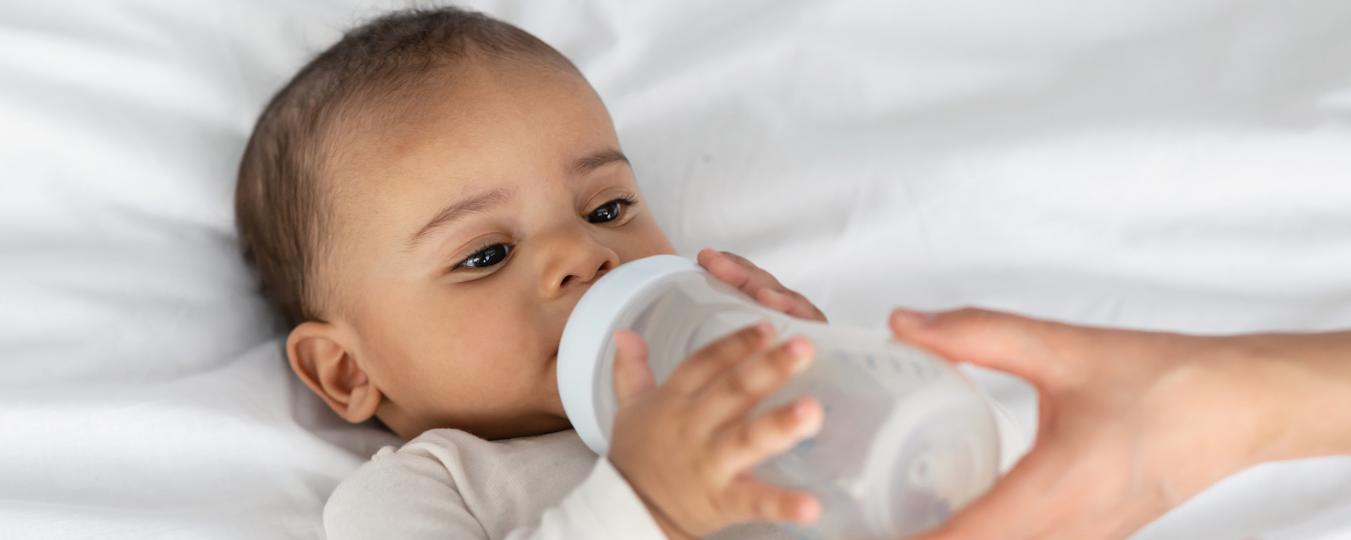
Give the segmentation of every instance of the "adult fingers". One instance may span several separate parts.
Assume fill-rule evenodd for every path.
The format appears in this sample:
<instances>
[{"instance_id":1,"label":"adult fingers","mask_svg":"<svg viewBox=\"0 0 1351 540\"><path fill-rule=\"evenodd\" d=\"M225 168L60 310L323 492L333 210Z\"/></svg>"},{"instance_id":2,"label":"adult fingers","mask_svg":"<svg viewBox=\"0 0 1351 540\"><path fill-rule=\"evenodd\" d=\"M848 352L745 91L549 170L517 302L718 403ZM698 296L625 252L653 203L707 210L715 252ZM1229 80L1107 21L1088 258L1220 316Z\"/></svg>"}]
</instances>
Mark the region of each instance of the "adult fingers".
<instances>
[{"instance_id":1,"label":"adult fingers","mask_svg":"<svg viewBox=\"0 0 1351 540\"><path fill-rule=\"evenodd\" d=\"M992 538L1015 540L1043 538L1051 528L1073 510L1073 500L1066 498L1062 482L1075 480L1065 478L1065 462L1053 455L1059 453L1040 448L1035 448L990 490L959 511L957 515L938 529L922 536L919 540L981 540Z\"/></svg>"},{"instance_id":2,"label":"adult fingers","mask_svg":"<svg viewBox=\"0 0 1351 540\"><path fill-rule=\"evenodd\" d=\"M1006 313L970 308L932 314L899 309L893 312L889 321L893 336L953 361L967 362L1007 372L1027 379L1038 385L1059 382L1073 366L1064 366L1063 357L1048 342L1056 332L1092 331Z\"/></svg>"}]
</instances>

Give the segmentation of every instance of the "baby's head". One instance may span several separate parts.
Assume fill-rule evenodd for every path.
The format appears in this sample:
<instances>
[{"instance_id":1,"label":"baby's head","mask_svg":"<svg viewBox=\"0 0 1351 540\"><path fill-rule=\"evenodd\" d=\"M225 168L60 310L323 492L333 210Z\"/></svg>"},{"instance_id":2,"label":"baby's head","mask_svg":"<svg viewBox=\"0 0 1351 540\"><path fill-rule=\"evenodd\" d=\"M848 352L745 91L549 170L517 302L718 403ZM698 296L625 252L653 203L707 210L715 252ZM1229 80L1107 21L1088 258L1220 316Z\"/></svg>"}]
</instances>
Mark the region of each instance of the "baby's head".
<instances>
[{"instance_id":1,"label":"baby's head","mask_svg":"<svg viewBox=\"0 0 1351 540\"><path fill-rule=\"evenodd\" d=\"M291 329L285 348L294 372L340 416L355 423L376 417L405 439L430 428L457 427L491 439L545 433L568 428L556 388L555 356L566 318L584 291L601 275L623 262L673 250L639 196L635 180L603 103L576 68L556 50L517 27L474 13L445 8L394 13L356 29L304 67L272 100L258 120L241 162L236 195L237 222L246 259L256 268L264 293Z\"/></svg>"}]
</instances>

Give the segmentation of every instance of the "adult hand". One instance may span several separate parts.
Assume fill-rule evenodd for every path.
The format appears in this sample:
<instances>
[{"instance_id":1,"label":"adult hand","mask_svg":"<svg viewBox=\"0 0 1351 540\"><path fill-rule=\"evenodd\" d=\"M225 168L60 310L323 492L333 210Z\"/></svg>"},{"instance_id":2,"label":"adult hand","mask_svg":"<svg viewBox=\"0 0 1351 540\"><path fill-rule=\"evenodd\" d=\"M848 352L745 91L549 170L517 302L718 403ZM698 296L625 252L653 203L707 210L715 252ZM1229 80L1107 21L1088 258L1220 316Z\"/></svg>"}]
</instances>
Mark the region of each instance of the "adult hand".
<instances>
[{"instance_id":1,"label":"adult hand","mask_svg":"<svg viewBox=\"0 0 1351 540\"><path fill-rule=\"evenodd\" d=\"M963 361L1007 372L1032 382L1040 395L1038 431L1033 448L1001 481L926 539L1121 539L1220 479L1261 461L1351 452L1351 358L1351 333L1214 337L1080 327L988 311L967 309L935 314L896 310L890 320L894 336L952 361ZM1301 425L1314 417L1318 424Z\"/></svg>"}]
</instances>

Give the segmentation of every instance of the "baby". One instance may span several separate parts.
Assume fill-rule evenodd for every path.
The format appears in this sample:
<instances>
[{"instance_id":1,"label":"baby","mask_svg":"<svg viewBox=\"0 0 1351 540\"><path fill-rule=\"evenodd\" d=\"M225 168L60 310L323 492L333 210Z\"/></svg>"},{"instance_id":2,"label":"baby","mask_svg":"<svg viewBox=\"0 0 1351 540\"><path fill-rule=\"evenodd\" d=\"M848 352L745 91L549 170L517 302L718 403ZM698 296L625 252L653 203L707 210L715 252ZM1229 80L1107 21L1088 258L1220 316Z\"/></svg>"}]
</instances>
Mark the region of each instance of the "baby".
<instances>
[{"instance_id":1,"label":"baby","mask_svg":"<svg viewBox=\"0 0 1351 540\"><path fill-rule=\"evenodd\" d=\"M375 418L409 442L399 449L385 448L337 488L325 507L324 522L329 538L602 538L774 537L769 521L811 522L821 510L811 495L758 482L749 473L755 465L816 432L823 420L819 406L808 398L755 417L748 411L811 361L811 347L800 339L777 340L765 324L742 330L693 355L661 386L653 384L641 339L629 332L616 335L616 389L621 401L609 456L597 459L570 429L556 388L555 355L566 319L583 292L606 272L627 261L674 251L644 202L604 105L579 71L558 51L516 27L479 14L445 8L393 13L353 30L303 68L273 99L260 116L241 161L236 197L237 220L244 253L259 275L262 291L287 323L286 355L295 374L338 415L354 424ZM735 255L704 249L699 264L768 306L800 317L822 319L820 311L765 272Z\"/></svg>"}]
</instances>

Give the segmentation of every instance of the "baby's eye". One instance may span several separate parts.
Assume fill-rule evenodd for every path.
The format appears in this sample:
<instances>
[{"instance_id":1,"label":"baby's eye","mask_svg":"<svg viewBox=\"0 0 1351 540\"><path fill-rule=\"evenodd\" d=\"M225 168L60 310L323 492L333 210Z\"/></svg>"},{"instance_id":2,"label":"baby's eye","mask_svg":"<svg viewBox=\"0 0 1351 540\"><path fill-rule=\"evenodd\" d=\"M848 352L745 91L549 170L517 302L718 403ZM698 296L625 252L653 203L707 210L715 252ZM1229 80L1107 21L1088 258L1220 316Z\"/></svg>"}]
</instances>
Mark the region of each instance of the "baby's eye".
<instances>
[{"instance_id":1,"label":"baby's eye","mask_svg":"<svg viewBox=\"0 0 1351 540\"><path fill-rule=\"evenodd\" d=\"M468 268L473 269L490 267L499 264L506 259L512 249L510 245L498 243L487 247L479 251L472 254L457 265L458 268Z\"/></svg>"},{"instance_id":2,"label":"baby's eye","mask_svg":"<svg viewBox=\"0 0 1351 540\"><path fill-rule=\"evenodd\" d=\"M609 201L592 211L586 218L589 223L605 223L613 221L622 216L624 209L636 202L631 199L622 198Z\"/></svg>"}]
</instances>

